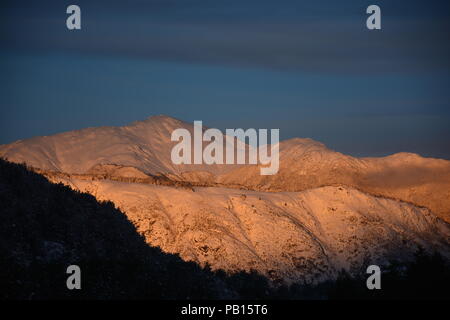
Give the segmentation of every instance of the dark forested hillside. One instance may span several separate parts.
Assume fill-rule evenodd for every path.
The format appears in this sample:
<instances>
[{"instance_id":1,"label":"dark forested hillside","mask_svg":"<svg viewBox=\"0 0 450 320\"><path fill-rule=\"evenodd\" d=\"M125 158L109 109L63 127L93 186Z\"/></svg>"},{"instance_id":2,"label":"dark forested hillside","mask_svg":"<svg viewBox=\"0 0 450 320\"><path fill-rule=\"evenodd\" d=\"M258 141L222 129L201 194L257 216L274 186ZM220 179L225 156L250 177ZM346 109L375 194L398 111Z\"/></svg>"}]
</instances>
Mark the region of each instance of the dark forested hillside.
<instances>
[{"instance_id":1,"label":"dark forested hillside","mask_svg":"<svg viewBox=\"0 0 450 320\"><path fill-rule=\"evenodd\" d=\"M90 298L118 299L123 298L227 298L236 297L237 292L227 289L227 285L210 271L201 269L195 264L182 261L178 256L162 253L159 249L148 246L125 216L109 202L99 203L93 196L71 190L67 187L50 183L42 176L28 170L24 166L0 160L0 257L0 296L4 299ZM81 268L81 290L68 290L66 286L66 268L73 263Z\"/></svg>"}]
</instances>

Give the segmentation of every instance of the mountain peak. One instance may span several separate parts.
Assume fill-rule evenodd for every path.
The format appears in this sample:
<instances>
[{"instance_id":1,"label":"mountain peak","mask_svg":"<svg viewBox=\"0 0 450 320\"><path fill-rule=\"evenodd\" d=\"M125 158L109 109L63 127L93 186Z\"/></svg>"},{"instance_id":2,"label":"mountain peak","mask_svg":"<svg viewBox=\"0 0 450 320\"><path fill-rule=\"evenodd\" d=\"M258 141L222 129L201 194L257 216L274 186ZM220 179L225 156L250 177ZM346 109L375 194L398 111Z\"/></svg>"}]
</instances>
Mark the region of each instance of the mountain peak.
<instances>
[{"instance_id":1,"label":"mountain peak","mask_svg":"<svg viewBox=\"0 0 450 320\"><path fill-rule=\"evenodd\" d=\"M152 115L147 117L144 121L149 120L171 120L182 121L178 119L164 114L160 114L158 115Z\"/></svg>"},{"instance_id":2,"label":"mountain peak","mask_svg":"<svg viewBox=\"0 0 450 320\"><path fill-rule=\"evenodd\" d=\"M301 138L295 137L297 138L293 138L286 140L284 140L280 142L280 148L284 150L294 149L301 148L301 149L314 147L316 148L329 150L328 149L323 143L317 141L310 138Z\"/></svg>"},{"instance_id":3,"label":"mountain peak","mask_svg":"<svg viewBox=\"0 0 450 320\"><path fill-rule=\"evenodd\" d=\"M188 123L176 118L167 115L161 114L159 115L154 115L150 116L143 120L133 121L135 122L130 123L127 127L143 125L161 125L174 128L177 127L186 127L186 125L190 125Z\"/></svg>"}]
</instances>

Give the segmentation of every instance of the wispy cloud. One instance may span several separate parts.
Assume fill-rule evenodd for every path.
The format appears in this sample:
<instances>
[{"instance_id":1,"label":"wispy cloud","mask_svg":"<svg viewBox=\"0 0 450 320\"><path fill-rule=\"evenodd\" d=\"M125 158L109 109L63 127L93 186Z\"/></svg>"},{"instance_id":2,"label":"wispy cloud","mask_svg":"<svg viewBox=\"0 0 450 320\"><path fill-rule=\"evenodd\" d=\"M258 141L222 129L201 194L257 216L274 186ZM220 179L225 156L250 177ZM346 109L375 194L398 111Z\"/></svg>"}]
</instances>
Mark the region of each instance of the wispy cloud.
<instances>
[{"instance_id":1,"label":"wispy cloud","mask_svg":"<svg viewBox=\"0 0 450 320\"><path fill-rule=\"evenodd\" d=\"M106 3L95 1L80 1L83 17L83 29L79 32L68 32L64 26L64 6L44 1L32 11L21 6L21 1L16 1L7 8L8 16L2 17L4 30L1 41L5 48L36 50L64 51L78 53L118 55L141 58L185 62L264 68L287 71L326 72L330 73L400 73L448 71L450 67L450 45L447 40L450 29L450 23L443 11L450 12L448 2L424 3L410 1L404 6L381 0L383 27L382 31L368 31L365 27L365 4L360 1L351 1L344 4L333 1L287 1L282 3L275 1L135 1L110 1Z\"/></svg>"}]
</instances>

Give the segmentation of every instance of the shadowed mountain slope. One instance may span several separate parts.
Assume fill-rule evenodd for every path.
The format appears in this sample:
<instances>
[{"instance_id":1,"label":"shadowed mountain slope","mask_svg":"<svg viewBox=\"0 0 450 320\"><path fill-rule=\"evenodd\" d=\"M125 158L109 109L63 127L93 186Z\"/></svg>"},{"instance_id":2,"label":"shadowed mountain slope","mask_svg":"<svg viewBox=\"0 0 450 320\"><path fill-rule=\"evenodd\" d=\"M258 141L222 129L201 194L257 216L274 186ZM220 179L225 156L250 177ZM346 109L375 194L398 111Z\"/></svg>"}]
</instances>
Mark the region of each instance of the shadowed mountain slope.
<instances>
[{"instance_id":1,"label":"shadowed mountain slope","mask_svg":"<svg viewBox=\"0 0 450 320\"><path fill-rule=\"evenodd\" d=\"M263 291L253 290L253 297L263 296L266 289L264 278L255 275L240 275L246 285L222 276L221 278L206 270L201 269L195 264L182 261L178 256L162 253L160 249L148 246L123 213L117 210L111 202L97 202L93 196L75 191L67 187L50 183L42 176L28 170L24 166L6 162L0 159L0 257L0 299L9 299L180 299L195 298L200 299L235 298L242 297L239 290L247 290L253 284L262 284ZM81 290L68 290L66 286L67 277L66 268L73 264L81 267Z\"/></svg>"}]
</instances>

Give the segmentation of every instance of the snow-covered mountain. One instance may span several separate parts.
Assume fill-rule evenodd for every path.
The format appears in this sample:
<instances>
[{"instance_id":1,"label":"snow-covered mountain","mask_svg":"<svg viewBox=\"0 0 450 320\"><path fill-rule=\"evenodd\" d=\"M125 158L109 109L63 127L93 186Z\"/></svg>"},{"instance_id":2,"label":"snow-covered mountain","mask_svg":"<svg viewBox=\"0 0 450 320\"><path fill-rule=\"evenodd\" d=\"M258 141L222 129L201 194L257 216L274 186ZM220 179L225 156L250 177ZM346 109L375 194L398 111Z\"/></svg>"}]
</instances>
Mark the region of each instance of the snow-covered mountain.
<instances>
[{"instance_id":1,"label":"snow-covered mountain","mask_svg":"<svg viewBox=\"0 0 450 320\"><path fill-rule=\"evenodd\" d=\"M370 264L384 265L388 260L409 260L420 246L431 251L437 250L450 258L448 243L450 239L450 225L439 219L427 209L394 200L375 197L347 187L323 187L300 192L263 192L211 187L180 188L103 180L94 181L74 178L59 178L54 176L51 180L69 185L75 189L93 194L97 199L113 201L127 216L151 245L160 247L166 252L179 254L184 260L196 262L203 266L207 264L214 269L222 269L230 272L254 269L274 280L299 281L318 281L333 278L343 269L353 272L359 272Z\"/></svg>"},{"instance_id":2,"label":"snow-covered mountain","mask_svg":"<svg viewBox=\"0 0 450 320\"><path fill-rule=\"evenodd\" d=\"M416 205L427 207L444 220L450 222L450 161L439 159L425 158L413 153L398 153L390 156L378 158L355 158L329 149L324 145L309 139L292 139L280 142L280 169L276 175L268 176L260 176L258 166L249 166L238 168L218 176L217 181L226 184L240 184L250 189L269 191L300 191L328 185L344 185L353 187L369 193L410 202Z\"/></svg>"},{"instance_id":3,"label":"snow-covered mountain","mask_svg":"<svg viewBox=\"0 0 450 320\"><path fill-rule=\"evenodd\" d=\"M180 128L185 128L193 134L193 125L167 116L154 116L142 121L137 121L122 127L103 127L89 128L52 135L17 141L11 144L0 146L0 156L14 162L24 162L33 167L46 170L70 173L86 173L102 165L112 164L135 168L143 172L151 174L168 173L175 174L192 170L199 171L211 171L215 173L220 173L224 170L231 170L231 166L197 165L174 165L171 160L171 151L176 142L171 142L171 135L174 130Z\"/></svg>"},{"instance_id":4,"label":"snow-covered mountain","mask_svg":"<svg viewBox=\"0 0 450 320\"><path fill-rule=\"evenodd\" d=\"M193 125L169 117L157 116L122 127L91 128L44 137L38 137L0 146L0 156L14 162L25 162L53 182L62 182L77 190L91 193L100 200L110 200L123 210L149 244L160 247L166 252L179 254L183 259L211 265L213 269L232 271L255 269L273 279L318 281L334 277L340 269L354 271L372 264L382 264L391 259L409 259L419 246L431 251L435 249L450 259L450 225L437 216L447 220L450 215L450 161L426 158L413 154L401 153L382 158L356 158L338 153L311 139L292 139L280 143L280 171L274 176L261 176L258 165L174 165L170 158L173 143L170 139L172 131L181 127L193 131Z\"/></svg>"},{"instance_id":5,"label":"snow-covered mountain","mask_svg":"<svg viewBox=\"0 0 450 320\"><path fill-rule=\"evenodd\" d=\"M172 147L176 144L170 140L172 131L178 128L185 128L193 133L193 125L167 116L155 116L123 127L104 127L83 129L49 136L32 138L0 146L0 156L14 162L24 162L33 167L51 171L70 173L111 174L117 176L134 177L144 177L148 175L163 175L173 180L231 187L243 187L247 189L266 191L300 191L328 185L346 185L373 194L398 199L429 208L440 217L450 222L450 161L438 159L426 158L410 153L400 153L380 158L354 158L329 149L323 144L310 139L302 139L298 138L280 142L280 170L275 176L261 176L259 165L174 165L170 158Z\"/></svg>"}]
</instances>

